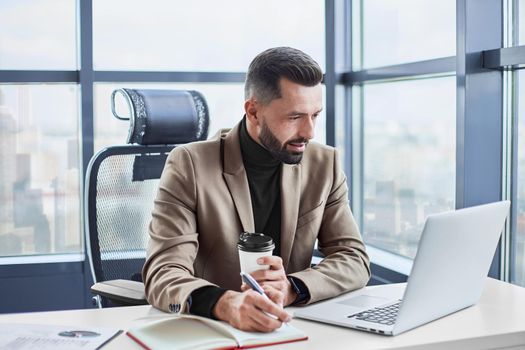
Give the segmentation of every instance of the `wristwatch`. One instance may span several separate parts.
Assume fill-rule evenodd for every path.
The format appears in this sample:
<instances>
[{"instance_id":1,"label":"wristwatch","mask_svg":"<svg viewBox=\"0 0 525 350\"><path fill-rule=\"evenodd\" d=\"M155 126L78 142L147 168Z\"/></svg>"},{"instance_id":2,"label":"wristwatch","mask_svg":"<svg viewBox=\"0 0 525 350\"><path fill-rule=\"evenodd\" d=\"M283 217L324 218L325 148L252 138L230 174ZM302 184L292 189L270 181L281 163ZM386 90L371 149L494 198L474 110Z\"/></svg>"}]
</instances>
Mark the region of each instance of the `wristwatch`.
<instances>
[{"instance_id":1,"label":"wristwatch","mask_svg":"<svg viewBox=\"0 0 525 350\"><path fill-rule=\"evenodd\" d=\"M297 304L301 303L305 301L310 297L308 289L304 283L300 280L294 277L290 276L288 276L288 280L290 281L292 288L297 295L297 297L295 300L292 304Z\"/></svg>"}]
</instances>

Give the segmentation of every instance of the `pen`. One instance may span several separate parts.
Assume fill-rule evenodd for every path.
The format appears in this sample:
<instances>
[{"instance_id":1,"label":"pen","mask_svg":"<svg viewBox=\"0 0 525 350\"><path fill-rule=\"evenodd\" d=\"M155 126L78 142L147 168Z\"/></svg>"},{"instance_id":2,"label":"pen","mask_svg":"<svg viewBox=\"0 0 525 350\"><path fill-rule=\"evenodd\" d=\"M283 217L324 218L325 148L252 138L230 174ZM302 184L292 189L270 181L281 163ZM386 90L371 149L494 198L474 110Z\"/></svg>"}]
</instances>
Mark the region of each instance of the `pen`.
<instances>
[{"instance_id":1,"label":"pen","mask_svg":"<svg viewBox=\"0 0 525 350\"><path fill-rule=\"evenodd\" d=\"M267 299L269 299L267 295L265 293L263 289L258 283L252 276L241 271L240 274L242 278L242 279L250 288L258 293ZM265 312L267 315L273 318L278 319L275 315L272 315ZM284 324L289 324L286 322L284 322Z\"/></svg>"},{"instance_id":2,"label":"pen","mask_svg":"<svg viewBox=\"0 0 525 350\"><path fill-rule=\"evenodd\" d=\"M241 274L242 279L250 288L266 298L268 298L263 289L258 283L252 276L241 271L240 276Z\"/></svg>"}]
</instances>

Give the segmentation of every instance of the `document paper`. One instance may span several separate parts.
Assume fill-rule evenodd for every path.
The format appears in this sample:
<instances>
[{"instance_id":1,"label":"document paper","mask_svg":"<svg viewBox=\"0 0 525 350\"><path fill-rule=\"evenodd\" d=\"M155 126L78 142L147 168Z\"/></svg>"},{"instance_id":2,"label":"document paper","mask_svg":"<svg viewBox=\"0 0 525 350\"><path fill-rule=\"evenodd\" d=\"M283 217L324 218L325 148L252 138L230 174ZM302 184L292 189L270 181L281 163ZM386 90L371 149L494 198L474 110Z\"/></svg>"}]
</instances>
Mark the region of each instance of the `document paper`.
<instances>
[{"instance_id":1,"label":"document paper","mask_svg":"<svg viewBox=\"0 0 525 350\"><path fill-rule=\"evenodd\" d=\"M104 344L123 331L116 329L111 329L99 327L83 327L51 325L33 324L0 323L0 350L46 350L50 349L57 350L69 350L80 349L84 350L93 349L98 349Z\"/></svg>"}]
</instances>

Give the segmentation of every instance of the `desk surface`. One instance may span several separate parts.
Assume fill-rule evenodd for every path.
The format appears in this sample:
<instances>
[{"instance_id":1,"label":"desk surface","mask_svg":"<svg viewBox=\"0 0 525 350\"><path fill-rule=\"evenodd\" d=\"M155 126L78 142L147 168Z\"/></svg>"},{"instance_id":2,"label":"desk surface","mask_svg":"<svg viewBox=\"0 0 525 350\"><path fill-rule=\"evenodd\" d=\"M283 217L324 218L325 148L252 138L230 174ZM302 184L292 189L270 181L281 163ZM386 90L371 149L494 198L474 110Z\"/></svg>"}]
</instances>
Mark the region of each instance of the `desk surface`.
<instances>
[{"instance_id":1,"label":"desk surface","mask_svg":"<svg viewBox=\"0 0 525 350\"><path fill-rule=\"evenodd\" d=\"M293 319L292 324L305 332L309 337L309 341L279 345L273 348L294 349L322 349L328 347L332 349L457 349L491 349L504 347L508 349L525 349L525 288L519 287L489 278L479 303L466 309L394 337L389 337L298 319ZM79 326L99 326L125 329L157 317L163 313L149 306L77 310L0 315L0 322L19 323L34 323ZM103 349L142 349L123 333L107 345ZM296 308L288 308L289 313ZM382 286L376 286L371 288L382 288ZM401 283L398 288L404 288Z\"/></svg>"}]
</instances>

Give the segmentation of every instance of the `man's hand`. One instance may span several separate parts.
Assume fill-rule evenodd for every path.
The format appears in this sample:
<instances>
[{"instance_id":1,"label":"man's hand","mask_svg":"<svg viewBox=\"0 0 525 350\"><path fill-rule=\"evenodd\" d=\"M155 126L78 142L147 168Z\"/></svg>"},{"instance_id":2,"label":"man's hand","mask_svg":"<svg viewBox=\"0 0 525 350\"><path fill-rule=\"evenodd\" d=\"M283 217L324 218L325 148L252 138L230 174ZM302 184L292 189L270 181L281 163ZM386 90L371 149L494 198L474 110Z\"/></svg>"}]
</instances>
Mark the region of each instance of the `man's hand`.
<instances>
[{"instance_id":1,"label":"man's hand","mask_svg":"<svg viewBox=\"0 0 525 350\"><path fill-rule=\"evenodd\" d=\"M267 287L265 292L269 298L263 296L252 290L249 290L241 293L233 291L227 291L218 300L212 311L216 318L227 322L234 327L244 331L249 331L270 332L280 327L283 322L288 322L292 319L282 308L271 300L278 300L282 297L279 292L271 288ZM269 315L275 315L276 319Z\"/></svg>"},{"instance_id":2,"label":"man's hand","mask_svg":"<svg viewBox=\"0 0 525 350\"><path fill-rule=\"evenodd\" d=\"M297 295L293 289L285 273L281 258L277 256L268 256L257 259L258 265L269 265L269 270L259 270L255 271L250 274L263 288L270 287L281 292L283 296L283 306L287 306L294 302L297 297ZM242 291L250 289L245 283L241 287Z\"/></svg>"}]
</instances>

